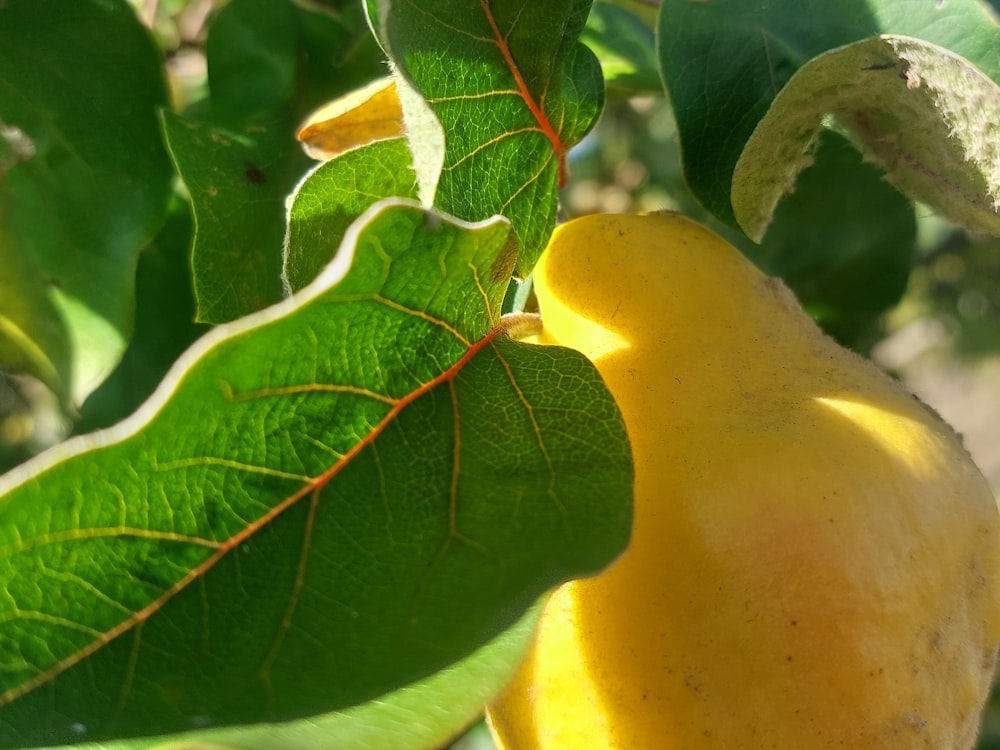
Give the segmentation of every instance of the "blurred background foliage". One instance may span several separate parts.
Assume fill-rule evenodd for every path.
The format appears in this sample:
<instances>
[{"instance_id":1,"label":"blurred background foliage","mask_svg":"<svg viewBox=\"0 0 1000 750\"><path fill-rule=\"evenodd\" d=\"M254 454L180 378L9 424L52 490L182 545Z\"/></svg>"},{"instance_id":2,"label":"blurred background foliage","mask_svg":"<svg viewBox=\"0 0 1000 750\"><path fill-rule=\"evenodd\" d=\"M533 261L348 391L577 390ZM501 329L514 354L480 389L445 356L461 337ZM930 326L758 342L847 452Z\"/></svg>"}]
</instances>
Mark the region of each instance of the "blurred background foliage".
<instances>
[{"instance_id":1,"label":"blurred background foliage","mask_svg":"<svg viewBox=\"0 0 1000 750\"><path fill-rule=\"evenodd\" d=\"M780 205L775 223L760 246L709 216L685 185L675 119L658 77L653 32L657 1L596 2L583 40L600 56L609 85L607 105L597 128L571 153L571 179L562 196L562 212L568 217L595 212L628 212L675 209L712 225L768 272L785 278L821 324L842 343L872 357L902 378L960 429L996 489L1000 484L1000 238L971 236L918 205L914 210L841 138L832 133L822 142L823 159L800 176L797 190ZM53 394L31 377L0 372L0 473L66 437L112 424L134 410L149 394L178 355L208 327L197 322L190 269L191 208L179 187L162 230L141 255L137 273L136 321L133 342L113 376L74 413L68 415ZM174 111L185 113L203 112L210 95L205 49L209 26L225 0L130 0L162 48ZM271 0L325 13L358 29L355 37L344 39L339 54L360 60L361 81L383 69L380 54L364 23L359 0ZM824 253L824 228L837 221L839 229L865 212L884 217L885 233L858 237L859 255L831 257ZM978 748L1000 750L1000 699L995 695ZM482 750L492 745L481 723L453 745L454 750ZM860 197L837 187L848 172L853 178L863 173L871 191ZM797 218L783 223L782 212ZM999 12L1000 0L989 0Z\"/></svg>"}]
</instances>

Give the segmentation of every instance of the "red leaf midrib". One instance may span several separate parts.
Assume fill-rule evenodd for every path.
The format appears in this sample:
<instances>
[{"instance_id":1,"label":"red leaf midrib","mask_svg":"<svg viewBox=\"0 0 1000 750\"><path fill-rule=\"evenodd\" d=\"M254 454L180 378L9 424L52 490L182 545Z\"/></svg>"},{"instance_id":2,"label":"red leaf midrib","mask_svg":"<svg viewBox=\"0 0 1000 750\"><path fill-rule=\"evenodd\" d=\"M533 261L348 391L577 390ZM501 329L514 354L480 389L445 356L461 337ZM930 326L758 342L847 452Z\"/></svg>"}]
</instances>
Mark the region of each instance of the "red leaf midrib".
<instances>
[{"instance_id":1,"label":"red leaf midrib","mask_svg":"<svg viewBox=\"0 0 1000 750\"><path fill-rule=\"evenodd\" d=\"M548 138L556 155L558 166L558 183L560 188L565 187L568 179L568 173L566 159L566 147L545 113L543 107L535 99L528 87L511 52L506 38L500 30L487 0L480 0L480 4L491 28L494 39L515 81L520 95L534 118L538 123L543 134Z\"/></svg>"}]
</instances>

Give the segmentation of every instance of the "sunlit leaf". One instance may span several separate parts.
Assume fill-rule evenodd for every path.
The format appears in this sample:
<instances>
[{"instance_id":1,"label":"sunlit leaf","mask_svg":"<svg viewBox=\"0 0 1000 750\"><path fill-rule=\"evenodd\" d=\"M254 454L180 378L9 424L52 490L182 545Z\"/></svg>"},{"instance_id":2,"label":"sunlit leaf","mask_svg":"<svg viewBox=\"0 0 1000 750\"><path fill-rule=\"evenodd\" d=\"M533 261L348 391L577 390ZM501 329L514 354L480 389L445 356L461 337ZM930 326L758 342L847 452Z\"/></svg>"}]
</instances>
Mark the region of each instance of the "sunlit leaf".
<instances>
[{"instance_id":1,"label":"sunlit leaf","mask_svg":"<svg viewBox=\"0 0 1000 750\"><path fill-rule=\"evenodd\" d=\"M514 226L521 248L518 271L526 275L543 249L555 222L558 187L566 181L566 152L592 128L603 104L603 82L599 64L593 53L577 41L587 19L591 0L553 0L531 3L508 0L412 0L406 3L369 1L373 27L406 84L400 90L422 200L461 218L478 221L496 213L506 216ZM419 100L406 98L411 85Z\"/></svg>"},{"instance_id":2,"label":"sunlit leaf","mask_svg":"<svg viewBox=\"0 0 1000 750\"><path fill-rule=\"evenodd\" d=\"M401 105L394 80L389 77L376 80L364 87L329 103L310 115L300 128L297 137L309 155L317 159L331 159L349 150L379 141L402 137L404 133Z\"/></svg>"},{"instance_id":3,"label":"sunlit leaf","mask_svg":"<svg viewBox=\"0 0 1000 750\"><path fill-rule=\"evenodd\" d=\"M183 356L152 399L135 416L108 432L71 441L0 480L0 747L21 747L290 720L354 706L427 677L474 652L516 621L543 592L560 580L598 570L624 548L630 528L631 462L621 416L593 366L575 351L511 341L498 314L515 257L510 225L498 219L467 226L394 199L376 205L353 225L333 263L301 294L249 318L216 328Z\"/></svg>"},{"instance_id":4,"label":"sunlit leaf","mask_svg":"<svg viewBox=\"0 0 1000 750\"><path fill-rule=\"evenodd\" d=\"M332 258L350 224L374 203L384 198L396 196L416 198L416 187L408 146L402 138L372 144L340 155L315 169L299 186L290 205L285 251L283 277L290 291L297 291L313 280Z\"/></svg>"}]
</instances>

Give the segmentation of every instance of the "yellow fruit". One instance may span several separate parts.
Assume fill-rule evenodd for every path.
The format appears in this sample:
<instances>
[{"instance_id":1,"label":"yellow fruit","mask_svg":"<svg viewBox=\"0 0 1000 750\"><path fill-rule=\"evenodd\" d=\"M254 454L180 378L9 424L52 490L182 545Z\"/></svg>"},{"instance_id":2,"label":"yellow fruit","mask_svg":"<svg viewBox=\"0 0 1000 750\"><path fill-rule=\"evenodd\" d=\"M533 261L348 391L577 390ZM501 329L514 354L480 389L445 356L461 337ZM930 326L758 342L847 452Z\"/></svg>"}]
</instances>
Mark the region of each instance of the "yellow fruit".
<instances>
[{"instance_id":1,"label":"yellow fruit","mask_svg":"<svg viewBox=\"0 0 1000 750\"><path fill-rule=\"evenodd\" d=\"M1000 639L1000 514L990 489L951 429L876 367L824 337L779 281L767 278L717 235L682 216L665 213L641 216L597 215L560 226L534 274L544 329L539 341L580 349L593 360L622 409L635 460L635 518L631 547L606 573L559 588L549 604L529 658L489 711L495 735L507 750L682 750L965 749L973 746Z\"/></svg>"}]
</instances>

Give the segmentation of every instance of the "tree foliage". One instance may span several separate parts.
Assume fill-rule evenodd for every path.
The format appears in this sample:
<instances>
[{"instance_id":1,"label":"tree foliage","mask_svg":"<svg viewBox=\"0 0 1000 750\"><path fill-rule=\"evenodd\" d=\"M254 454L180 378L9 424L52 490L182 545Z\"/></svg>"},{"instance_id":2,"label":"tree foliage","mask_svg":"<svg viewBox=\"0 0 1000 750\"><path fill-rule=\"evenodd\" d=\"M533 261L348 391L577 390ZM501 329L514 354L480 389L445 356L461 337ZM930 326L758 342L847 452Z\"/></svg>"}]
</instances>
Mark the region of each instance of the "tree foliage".
<instances>
[{"instance_id":1,"label":"tree foliage","mask_svg":"<svg viewBox=\"0 0 1000 750\"><path fill-rule=\"evenodd\" d=\"M77 435L32 459L8 449L0 490L0 747L144 748L175 740L246 748L437 747L462 730L508 676L530 637L538 599L560 582L601 570L627 545L631 512L631 450L616 405L593 367L577 352L518 341L533 326L529 274L580 178L616 147L606 139L627 102L654 101L670 122L658 142L647 117L631 134L650 170L663 166L661 202L713 223L767 271L785 277L830 332L858 349L870 344L880 316L900 300L916 256L918 204L975 233L1000 234L998 24L979 0L916 4L902 0L664 2L658 10L628 2L471 0L228 0L196 24L203 3L161 3L154 19L122 0L8 0L0 5L0 366L27 395L44 383L60 422ZM206 80L185 77L189 62L204 61Z\"/></svg>"}]
</instances>

